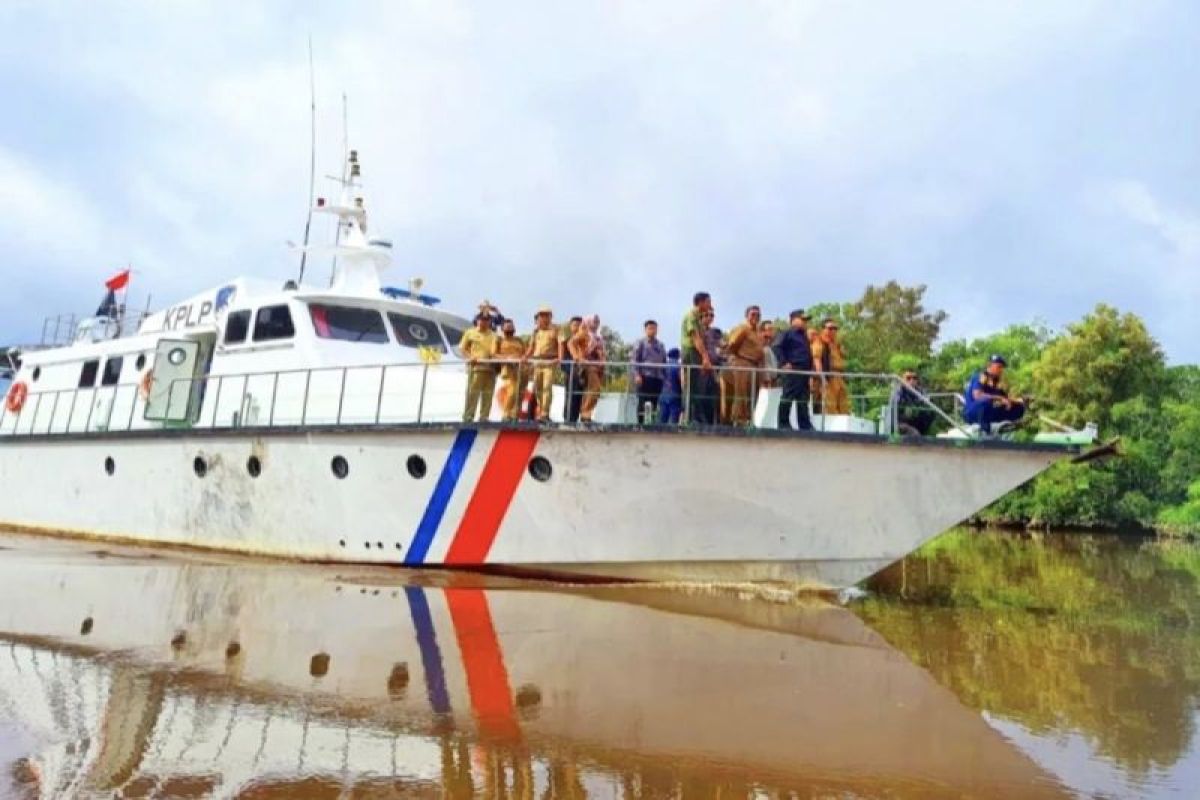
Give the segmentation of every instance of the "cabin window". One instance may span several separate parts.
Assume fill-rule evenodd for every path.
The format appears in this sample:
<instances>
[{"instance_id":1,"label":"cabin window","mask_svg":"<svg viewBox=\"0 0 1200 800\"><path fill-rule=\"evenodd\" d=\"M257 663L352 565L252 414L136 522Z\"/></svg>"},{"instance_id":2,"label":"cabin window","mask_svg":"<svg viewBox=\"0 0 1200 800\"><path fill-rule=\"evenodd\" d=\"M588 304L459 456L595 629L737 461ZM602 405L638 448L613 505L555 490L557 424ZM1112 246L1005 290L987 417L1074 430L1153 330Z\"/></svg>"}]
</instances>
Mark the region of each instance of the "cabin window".
<instances>
[{"instance_id":1,"label":"cabin window","mask_svg":"<svg viewBox=\"0 0 1200 800\"><path fill-rule=\"evenodd\" d=\"M455 353L461 357L461 353L459 346L466 329L453 325L443 323L442 328L448 342L449 342Z\"/></svg>"},{"instance_id":2,"label":"cabin window","mask_svg":"<svg viewBox=\"0 0 1200 800\"><path fill-rule=\"evenodd\" d=\"M226 344L237 344L245 341L248 333L250 317L250 310L238 310L230 313L226 316L224 342Z\"/></svg>"},{"instance_id":3,"label":"cabin window","mask_svg":"<svg viewBox=\"0 0 1200 800\"><path fill-rule=\"evenodd\" d=\"M310 316L318 338L348 341L378 343L388 343L388 338L381 313L378 310L318 304L309 305Z\"/></svg>"},{"instance_id":4,"label":"cabin window","mask_svg":"<svg viewBox=\"0 0 1200 800\"><path fill-rule=\"evenodd\" d=\"M101 379L102 386L112 386L118 384L123 362L123 357L118 356L107 359L104 366L104 370Z\"/></svg>"},{"instance_id":5,"label":"cabin window","mask_svg":"<svg viewBox=\"0 0 1200 800\"><path fill-rule=\"evenodd\" d=\"M287 305L263 306L256 313L253 337L254 342L277 340L293 338L295 331L290 311Z\"/></svg>"},{"instance_id":6,"label":"cabin window","mask_svg":"<svg viewBox=\"0 0 1200 800\"><path fill-rule=\"evenodd\" d=\"M446 348L436 324L432 320L396 313L389 313L388 317L397 340L404 346L414 348L429 348L444 353Z\"/></svg>"},{"instance_id":7,"label":"cabin window","mask_svg":"<svg viewBox=\"0 0 1200 800\"><path fill-rule=\"evenodd\" d=\"M83 363L78 383L78 388L90 388L95 385L100 363L99 359L94 359Z\"/></svg>"}]
</instances>

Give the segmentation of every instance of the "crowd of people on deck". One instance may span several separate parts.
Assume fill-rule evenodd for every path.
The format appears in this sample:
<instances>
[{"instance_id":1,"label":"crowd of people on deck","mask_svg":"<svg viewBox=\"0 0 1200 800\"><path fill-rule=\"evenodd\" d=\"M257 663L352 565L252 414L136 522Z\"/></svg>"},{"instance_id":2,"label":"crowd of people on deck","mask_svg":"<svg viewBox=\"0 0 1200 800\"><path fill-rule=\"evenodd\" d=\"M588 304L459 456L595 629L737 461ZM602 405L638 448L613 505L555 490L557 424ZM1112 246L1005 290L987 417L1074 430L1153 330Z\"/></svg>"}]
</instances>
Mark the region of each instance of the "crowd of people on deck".
<instances>
[{"instance_id":1,"label":"crowd of people on deck","mask_svg":"<svg viewBox=\"0 0 1200 800\"><path fill-rule=\"evenodd\" d=\"M746 307L742 320L725 334L718 326L710 293L697 292L682 321L679 347L668 348L659 337L659 323L646 319L642 337L633 345L629 367L639 424L751 425L759 387L780 387L777 428L813 430L810 407L818 414L842 415L851 413L846 377L847 357L835 318L825 316L815 328L805 309L791 310L785 330L777 331L774 321L764 320L759 305ZM592 424L606 376L607 353L599 315L575 316L559 326L550 307L542 305L535 314L533 330L524 337L517 335L515 323L485 301L458 346L469 367L463 422L488 421L495 396L506 423L523 417L541 423L549 423L555 383L564 385L564 422ZM1022 400L1009 397L1002 380L1005 360L997 354L971 380L964 394L964 418L988 433L993 424L1019 421L1026 410ZM905 371L890 400L902 433L929 435L938 414L929 406L915 371Z\"/></svg>"}]
</instances>

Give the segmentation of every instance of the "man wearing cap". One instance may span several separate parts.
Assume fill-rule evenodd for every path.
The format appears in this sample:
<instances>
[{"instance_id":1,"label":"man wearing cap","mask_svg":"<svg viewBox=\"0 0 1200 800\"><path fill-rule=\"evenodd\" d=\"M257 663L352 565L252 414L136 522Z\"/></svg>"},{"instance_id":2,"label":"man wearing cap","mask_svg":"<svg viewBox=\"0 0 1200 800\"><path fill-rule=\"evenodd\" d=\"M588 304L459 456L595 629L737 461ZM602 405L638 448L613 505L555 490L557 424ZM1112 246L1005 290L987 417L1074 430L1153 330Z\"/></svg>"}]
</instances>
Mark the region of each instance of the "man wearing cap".
<instances>
[{"instance_id":1,"label":"man wearing cap","mask_svg":"<svg viewBox=\"0 0 1200 800\"><path fill-rule=\"evenodd\" d=\"M688 423L711 424L715 423L713 397L717 391L714 368L705 338L704 316L712 311L711 294L701 291L694 294L692 307L685 314L682 321L680 342L682 379L685 397L684 408Z\"/></svg>"},{"instance_id":2,"label":"man wearing cap","mask_svg":"<svg viewBox=\"0 0 1200 800\"><path fill-rule=\"evenodd\" d=\"M576 335L582 324L582 316L572 316L565 327L559 331L558 346L558 359L562 369L565 392L563 418L566 423L576 423L579 419L583 394L581 380L583 376L582 370L576 368L568 343Z\"/></svg>"},{"instance_id":3,"label":"man wearing cap","mask_svg":"<svg viewBox=\"0 0 1200 800\"><path fill-rule=\"evenodd\" d=\"M492 314L482 309L475 319L476 327L463 333L459 347L468 363L468 383L463 422L485 421L489 420L496 379L496 367L493 362L497 352L498 338L492 328Z\"/></svg>"},{"instance_id":4,"label":"man wearing cap","mask_svg":"<svg viewBox=\"0 0 1200 800\"><path fill-rule=\"evenodd\" d=\"M780 336L774 350L780 371L781 397L778 410L777 425L778 429L792 429L791 408L795 405L799 430L813 430L808 405L810 394L809 376L805 373L812 372L813 362L807 327L809 316L803 309L795 309L789 315L790 328Z\"/></svg>"},{"instance_id":5,"label":"man wearing cap","mask_svg":"<svg viewBox=\"0 0 1200 800\"><path fill-rule=\"evenodd\" d=\"M533 361L533 390L537 411L537 422L544 423L549 421L555 369L558 362L559 350L559 335L553 325L553 312L549 306L540 306L535 317L535 329L530 338L525 357Z\"/></svg>"},{"instance_id":6,"label":"man wearing cap","mask_svg":"<svg viewBox=\"0 0 1200 800\"><path fill-rule=\"evenodd\" d=\"M680 352L678 348L671 348L667 353L667 361L664 371L663 387L659 402L659 423L677 425L680 421L682 409L682 387L680 369Z\"/></svg>"},{"instance_id":7,"label":"man wearing cap","mask_svg":"<svg viewBox=\"0 0 1200 800\"><path fill-rule=\"evenodd\" d=\"M744 321L733 328L729 335L727 347L731 369L726 370L730 382L729 405L729 422L736 426L750 425L759 382L759 374L765 363L763 342L759 330L761 312L759 307L752 305L746 309Z\"/></svg>"},{"instance_id":8,"label":"man wearing cap","mask_svg":"<svg viewBox=\"0 0 1200 800\"><path fill-rule=\"evenodd\" d=\"M647 320L644 324L644 337L637 342L633 352L633 374L637 397L639 422L644 425L653 424L657 419L657 410L660 396L663 388L664 366L666 362L666 349L657 337L658 325L655 320Z\"/></svg>"},{"instance_id":9,"label":"man wearing cap","mask_svg":"<svg viewBox=\"0 0 1200 800\"><path fill-rule=\"evenodd\" d=\"M979 425L982 433L990 435L992 423L1015 422L1023 418L1026 409L1023 400L1010 398L1002 380L1004 371L1007 365L1005 359L999 354L992 355L986 368L975 373L967 384L964 398L965 402L964 417L966 422Z\"/></svg>"}]
</instances>

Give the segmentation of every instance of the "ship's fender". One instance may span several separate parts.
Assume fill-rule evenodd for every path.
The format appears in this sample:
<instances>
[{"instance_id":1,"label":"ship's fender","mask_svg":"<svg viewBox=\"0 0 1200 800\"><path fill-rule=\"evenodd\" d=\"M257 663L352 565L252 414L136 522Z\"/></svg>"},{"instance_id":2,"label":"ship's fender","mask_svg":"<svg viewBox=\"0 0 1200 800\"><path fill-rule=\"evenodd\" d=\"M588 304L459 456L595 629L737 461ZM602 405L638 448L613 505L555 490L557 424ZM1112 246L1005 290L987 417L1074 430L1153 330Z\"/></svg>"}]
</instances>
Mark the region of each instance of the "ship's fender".
<instances>
[{"instance_id":1,"label":"ship's fender","mask_svg":"<svg viewBox=\"0 0 1200 800\"><path fill-rule=\"evenodd\" d=\"M11 413L19 413L22 409L26 401L28 394L28 385L22 381L13 384L8 391L5 402L7 410Z\"/></svg>"}]
</instances>

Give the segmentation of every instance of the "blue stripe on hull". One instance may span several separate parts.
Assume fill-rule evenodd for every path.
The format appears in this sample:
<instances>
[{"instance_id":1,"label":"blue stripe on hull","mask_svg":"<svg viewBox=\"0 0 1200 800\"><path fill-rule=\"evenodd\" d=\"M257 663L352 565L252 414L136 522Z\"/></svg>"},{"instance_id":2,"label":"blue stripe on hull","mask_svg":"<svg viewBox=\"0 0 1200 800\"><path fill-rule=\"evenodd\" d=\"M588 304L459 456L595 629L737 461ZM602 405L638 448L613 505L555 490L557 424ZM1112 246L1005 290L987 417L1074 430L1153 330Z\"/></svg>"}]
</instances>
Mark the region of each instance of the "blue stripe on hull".
<instances>
[{"instance_id":1,"label":"blue stripe on hull","mask_svg":"<svg viewBox=\"0 0 1200 800\"><path fill-rule=\"evenodd\" d=\"M463 429L458 432L428 504L404 560L405 565L419 565L423 563L443 518L468 457L477 433L475 429Z\"/></svg>"}]
</instances>

